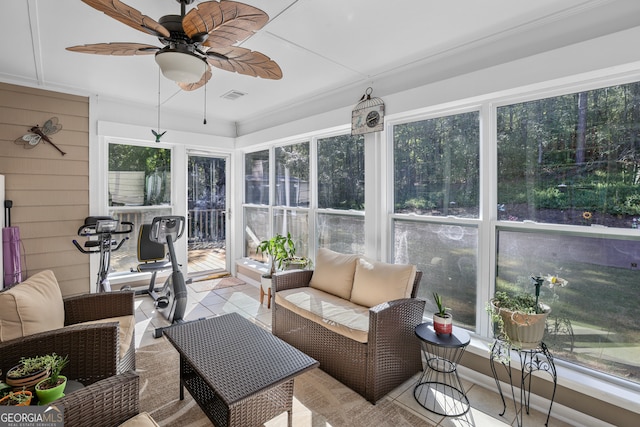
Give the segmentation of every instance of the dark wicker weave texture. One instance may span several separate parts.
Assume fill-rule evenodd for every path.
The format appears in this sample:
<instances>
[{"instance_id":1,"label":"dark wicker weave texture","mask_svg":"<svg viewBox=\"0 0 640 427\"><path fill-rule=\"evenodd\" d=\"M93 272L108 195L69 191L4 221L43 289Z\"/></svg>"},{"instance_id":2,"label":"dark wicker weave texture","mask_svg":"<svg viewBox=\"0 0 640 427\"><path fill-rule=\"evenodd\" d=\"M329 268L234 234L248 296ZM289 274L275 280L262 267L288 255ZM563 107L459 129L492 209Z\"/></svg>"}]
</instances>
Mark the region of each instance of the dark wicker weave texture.
<instances>
[{"instance_id":1,"label":"dark wicker weave texture","mask_svg":"<svg viewBox=\"0 0 640 427\"><path fill-rule=\"evenodd\" d=\"M130 315L135 316L135 292L131 291L121 291L119 292L101 293L87 294L73 297L69 297L64 300L65 308L65 325L72 325L78 323L95 320ZM130 346L127 352L118 362L118 373L122 373L135 369L135 334L133 334Z\"/></svg>"},{"instance_id":2,"label":"dark wicker weave texture","mask_svg":"<svg viewBox=\"0 0 640 427\"><path fill-rule=\"evenodd\" d=\"M415 336L414 331L415 327L422 322L425 301L414 298L423 273L418 271L413 285L412 298L402 299L380 304L370 309L368 342L363 344L336 333L313 321L309 320L274 303L272 315L272 330L275 335L319 361L321 369L352 389L374 404L381 398L422 369L420 342ZM309 285L313 270L284 272L273 276L272 285L275 292Z\"/></svg>"},{"instance_id":3,"label":"dark wicker weave texture","mask_svg":"<svg viewBox=\"0 0 640 427\"><path fill-rule=\"evenodd\" d=\"M65 299L65 324L69 326L0 343L0 370L5 372L19 363L20 358L53 353L69 356L69 363L64 369L62 373L70 379L76 380L86 385L135 368L135 347L133 337L128 353L121 361L119 354L119 339L117 322L100 324L78 325L74 323L129 314L134 315L134 292L115 292L113 293L90 294Z\"/></svg>"},{"instance_id":4,"label":"dark wicker weave texture","mask_svg":"<svg viewBox=\"0 0 640 427\"><path fill-rule=\"evenodd\" d=\"M286 411L291 415L294 377L299 374L318 365L317 361L287 344L235 313L231 313L219 317L176 325L165 330L165 335L181 355L180 369L181 381L210 419L218 426L260 426L270 419Z\"/></svg>"},{"instance_id":5,"label":"dark wicker weave texture","mask_svg":"<svg viewBox=\"0 0 640 427\"><path fill-rule=\"evenodd\" d=\"M64 411L64 427L115 427L139 413L139 376L132 371L99 381L75 392L71 393L55 402L56 406Z\"/></svg>"}]
</instances>

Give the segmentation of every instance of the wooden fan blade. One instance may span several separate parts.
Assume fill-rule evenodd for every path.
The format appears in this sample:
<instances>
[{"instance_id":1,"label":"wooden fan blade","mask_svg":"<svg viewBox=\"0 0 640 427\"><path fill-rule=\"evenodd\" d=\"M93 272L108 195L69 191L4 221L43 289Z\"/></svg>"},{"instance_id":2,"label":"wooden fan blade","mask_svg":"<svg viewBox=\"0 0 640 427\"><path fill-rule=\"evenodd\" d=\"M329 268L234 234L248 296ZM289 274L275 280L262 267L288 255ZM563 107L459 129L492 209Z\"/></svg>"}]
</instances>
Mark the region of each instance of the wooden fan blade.
<instances>
[{"instance_id":1,"label":"wooden fan blade","mask_svg":"<svg viewBox=\"0 0 640 427\"><path fill-rule=\"evenodd\" d=\"M69 47L65 49L76 52L94 54L105 55L128 56L153 54L161 49L155 46L137 43L119 43L108 43L88 44Z\"/></svg>"},{"instance_id":2,"label":"wooden fan blade","mask_svg":"<svg viewBox=\"0 0 640 427\"><path fill-rule=\"evenodd\" d=\"M266 24L269 18L267 14L258 8L230 0L223 0L219 2L213 1L201 3L195 8L189 11L185 16L182 23L184 32L192 39L197 39L208 34L208 46L215 47L222 47L231 46L247 38Z\"/></svg>"},{"instance_id":3,"label":"wooden fan blade","mask_svg":"<svg viewBox=\"0 0 640 427\"><path fill-rule=\"evenodd\" d=\"M261 78L277 80L282 78L282 72L277 63L265 55L259 52L240 47L229 46L229 47L211 49L207 50L207 60L211 65L224 70Z\"/></svg>"},{"instance_id":4,"label":"wooden fan blade","mask_svg":"<svg viewBox=\"0 0 640 427\"><path fill-rule=\"evenodd\" d=\"M125 4L118 0L81 0L86 4L127 25L137 30L159 37L170 37L170 32L162 25L153 19L143 14L137 10Z\"/></svg>"},{"instance_id":5,"label":"wooden fan blade","mask_svg":"<svg viewBox=\"0 0 640 427\"><path fill-rule=\"evenodd\" d=\"M198 82L192 83L177 83L180 88L185 91L192 91L197 89L205 85L212 77L212 73L210 67L207 67L205 72L202 77Z\"/></svg>"}]
</instances>

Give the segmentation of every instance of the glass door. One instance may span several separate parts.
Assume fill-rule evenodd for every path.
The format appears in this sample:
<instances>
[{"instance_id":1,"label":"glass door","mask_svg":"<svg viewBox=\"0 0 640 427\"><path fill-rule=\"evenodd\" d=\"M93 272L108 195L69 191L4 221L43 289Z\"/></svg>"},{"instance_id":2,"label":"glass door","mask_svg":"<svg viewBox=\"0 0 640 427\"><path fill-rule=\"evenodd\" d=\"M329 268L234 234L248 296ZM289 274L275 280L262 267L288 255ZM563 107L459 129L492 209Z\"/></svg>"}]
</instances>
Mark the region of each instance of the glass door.
<instances>
[{"instance_id":1,"label":"glass door","mask_svg":"<svg viewBox=\"0 0 640 427\"><path fill-rule=\"evenodd\" d=\"M227 158L211 156L201 154L193 155L189 154L188 159L188 271L189 277L196 277L214 275L228 271L226 252L226 209L227 203L226 184Z\"/></svg>"}]
</instances>

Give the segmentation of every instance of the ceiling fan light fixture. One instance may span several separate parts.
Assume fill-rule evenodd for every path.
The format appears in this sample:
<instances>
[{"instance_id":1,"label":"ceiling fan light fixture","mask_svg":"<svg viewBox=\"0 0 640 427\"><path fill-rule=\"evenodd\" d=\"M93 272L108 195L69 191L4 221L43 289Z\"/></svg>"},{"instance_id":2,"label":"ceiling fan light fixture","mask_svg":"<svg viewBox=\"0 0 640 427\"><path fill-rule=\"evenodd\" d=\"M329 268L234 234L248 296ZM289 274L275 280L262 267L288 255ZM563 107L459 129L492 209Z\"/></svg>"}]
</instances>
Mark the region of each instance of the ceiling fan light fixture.
<instances>
[{"instance_id":1,"label":"ceiling fan light fixture","mask_svg":"<svg viewBox=\"0 0 640 427\"><path fill-rule=\"evenodd\" d=\"M155 61L159 66L163 75L167 78L178 83L196 83L201 79L206 70L207 64L204 59L190 52L172 49L164 49L157 52L155 56Z\"/></svg>"}]
</instances>

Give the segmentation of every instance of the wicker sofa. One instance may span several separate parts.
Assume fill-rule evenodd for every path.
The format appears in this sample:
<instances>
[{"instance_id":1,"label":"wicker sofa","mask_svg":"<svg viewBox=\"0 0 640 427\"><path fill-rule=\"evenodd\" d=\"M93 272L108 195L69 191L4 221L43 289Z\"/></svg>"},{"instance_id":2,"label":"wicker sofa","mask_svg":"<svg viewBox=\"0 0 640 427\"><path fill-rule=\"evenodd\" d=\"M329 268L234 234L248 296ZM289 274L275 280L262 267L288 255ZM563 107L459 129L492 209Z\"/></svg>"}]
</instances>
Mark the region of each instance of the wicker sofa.
<instances>
[{"instance_id":1,"label":"wicker sofa","mask_svg":"<svg viewBox=\"0 0 640 427\"><path fill-rule=\"evenodd\" d=\"M341 254L320 248L316 258L315 270L286 271L273 275L274 302L272 316L272 333L319 361L320 368L374 404L392 390L422 369L420 343L415 334L415 327L422 322L425 301L415 298L422 273L411 266L380 263L355 255Z\"/></svg>"}]
</instances>

